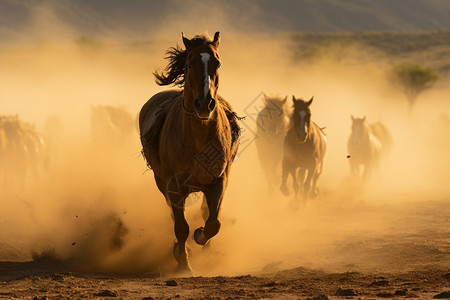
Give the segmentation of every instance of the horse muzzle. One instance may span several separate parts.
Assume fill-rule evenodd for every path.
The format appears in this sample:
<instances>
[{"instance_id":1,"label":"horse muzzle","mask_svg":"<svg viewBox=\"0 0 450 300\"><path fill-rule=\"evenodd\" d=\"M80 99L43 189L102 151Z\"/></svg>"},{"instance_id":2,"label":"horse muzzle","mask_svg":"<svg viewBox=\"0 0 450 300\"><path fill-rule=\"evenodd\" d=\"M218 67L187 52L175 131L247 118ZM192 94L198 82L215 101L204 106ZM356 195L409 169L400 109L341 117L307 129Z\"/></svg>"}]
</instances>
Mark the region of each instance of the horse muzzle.
<instances>
[{"instance_id":1,"label":"horse muzzle","mask_svg":"<svg viewBox=\"0 0 450 300\"><path fill-rule=\"evenodd\" d=\"M210 117L216 106L216 101L215 99L211 97L207 97L207 98L203 100L199 100L199 98L195 99L194 102L194 109L196 114L199 119L204 120L208 120Z\"/></svg>"}]
</instances>

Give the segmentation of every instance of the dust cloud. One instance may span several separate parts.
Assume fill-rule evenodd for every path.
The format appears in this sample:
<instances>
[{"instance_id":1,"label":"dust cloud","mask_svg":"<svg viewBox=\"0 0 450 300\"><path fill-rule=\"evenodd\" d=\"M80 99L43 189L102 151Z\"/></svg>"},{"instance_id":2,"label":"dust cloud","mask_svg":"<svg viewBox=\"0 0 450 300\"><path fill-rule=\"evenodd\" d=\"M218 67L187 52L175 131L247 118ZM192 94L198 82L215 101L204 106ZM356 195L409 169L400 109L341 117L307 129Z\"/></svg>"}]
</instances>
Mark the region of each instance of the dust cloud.
<instances>
[{"instance_id":1,"label":"dust cloud","mask_svg":"<svg viewBox=\"0 0 450 300\"><path fill-rule=\"evenodd\" d=\"M429 230L442 231L449 219L439 215L441 202L448 203L449 137L449 78L442 78L438 86L422 94L412 114L408 114L407 103L400 91L389 83L388 71L393 62L381 53L355 46L345 48L329 46L328 50L310 59L296 60L292 50L293 44L288 35L241 34L227 27L225 15L211 24L189 25L188 32L176 15L170 16L171 25L147 41L131 42L126 39L81 37L45 7L37 12L35 19L39 33L29 32L34 38L4 45L0 49L0 101L1 115L18 114L21 120L36 125L36 129L44 133L49 115L58 117L57 137L52 141L54 158L47 169L41 168L36 177L29 173L22 189L3 189L0 193L0 260L26 261L32 259L63 261L83 270L114 272L145 272L165 275L174 270L175 263L171 254L174 238L170 212L140 154L138 130L123 140L96 141L91 138L90 107L101 105L123 106L134 118L148 98L163 89L154 83L152 71L165 65L163 58L165 49L181 43L181 29L191 36L208 28L222 31L221 52L222 60L220 94L231 103L240 116L248 115L243 126L242 147L232 169L229 186L223 204L221 232L205 247L198 246L190 239L192 265L198 275L225 275L272 271L301 266L335 270L389 268L381 258L357 258L352 250L362 244L367 251L371 238ZM251 114L258 105L260 92L280 95L314 97L311 119L325 129L329 143L323 173L319 180L320 195L297 212L289 208L289 200L276 189L269 193L253 142L255 125ZM363 189L350 178L346 146L350 131L350 114L367 117L370 122L382 121L390 129L394 138L394 148L389 158ZM201 224L199 197L192 196L193 205L186 210L191 232ZM429 209L436 215L414 219L425 203L436 203L437 208ZM44 36L38 35L48 28L53 29Z\"/></svg>"}]
</instances>

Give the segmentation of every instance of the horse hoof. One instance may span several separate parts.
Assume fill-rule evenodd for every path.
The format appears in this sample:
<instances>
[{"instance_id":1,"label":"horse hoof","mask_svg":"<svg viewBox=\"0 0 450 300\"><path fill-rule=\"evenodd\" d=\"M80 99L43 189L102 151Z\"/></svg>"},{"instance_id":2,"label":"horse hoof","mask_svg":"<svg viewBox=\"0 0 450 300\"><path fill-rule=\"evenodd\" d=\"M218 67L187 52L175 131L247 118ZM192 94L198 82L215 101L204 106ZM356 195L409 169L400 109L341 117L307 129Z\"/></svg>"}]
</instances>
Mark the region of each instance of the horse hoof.
<instances>
[{"instance_id":1,"label":"horse hoof","mask_svg":"<svg viewBox=\"0 0 450 300\"><path fill-rule=\"evenodd\" d=\"M182 254L179 246L178 242L175 242L173 250L173 254L177 262L181 263L182 261L182 260L180 256ZM187 258L190 254L191 256L192 251L189 246L186 245L186 256Z\"/></svg>"},{"instance_id":2,"label":"horse hoof","mask_svg":"<svg viewBox=\"0 0 450 300\"><path fill-rule=\"evenodd\" d=\"M176 242L175 242L173 250L173 254L176 260L179 261L180 252L180 248L178 243Z\"/></svg>"},{"instance_id":3,"label":"horse hoof","mask_svg":"<svg viewBox=\"0 0 450 300\"><path fill-rule=\"evenodd\" d=\"M204 229L202 226L194 231L194 239L197 244L201 245L205 245L208 240L206 238L204 233Z\"/></svg>"},{"instance_id":4,"label":"horse hoof","mask_svg":"<svg viewBox=\"0 0 450 300\"><path fill-rule=\"evenodd\" d=\"M190 277L194 276L194 272L193 272L192 268L188 262L184 264L179 264L176 270L177 275L180 277Z\"/></svg>"},{"instance_id":5,"label":"horse hoof","mask_svg":"<svg viewBox=\"0 0 450 300\"><path fill-rule=\"evenodd\" d=\"M289 189L288 191L287 187L281 187L280 189L284 196L289 196Z\"/></svg>"}]
</instances>

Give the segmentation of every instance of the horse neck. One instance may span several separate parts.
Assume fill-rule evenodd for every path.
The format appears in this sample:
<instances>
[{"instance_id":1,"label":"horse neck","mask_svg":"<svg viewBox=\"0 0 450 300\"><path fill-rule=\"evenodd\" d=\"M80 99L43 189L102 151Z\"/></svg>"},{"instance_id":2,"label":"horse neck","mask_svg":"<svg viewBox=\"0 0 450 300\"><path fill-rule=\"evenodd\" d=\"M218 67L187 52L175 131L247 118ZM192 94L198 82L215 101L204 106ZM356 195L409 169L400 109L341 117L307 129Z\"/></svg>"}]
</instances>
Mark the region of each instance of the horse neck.
<instances>
[{"instance_id":1,"label":"horse neck","mask_svg":"<svg viewBox=\"0 0 450 300\"><path fill-rule=\"evenodd\" d=\"M263 129L269 134L281 134L285 129L286 124L285 123L284 114L283 114L279 116L272 116L270 110L267 110L262 112L267 114L266 115L262 117L267 119L265 120L266 124L258 124L262 127L267 127Z\"/></svg>"},{"instance_id":2,"label":"horse neck","mask_svg":"<svg viewBox=\"0 0 450 300\"><path fill-rule=\"evenodd\" d=\"M370 129L367 124L365 124L358 130L362 131L362 134L360 134L361 138L359 142L362 143L368 143L370 139ZM355 134L352 130L352 135L351 139L353 143L354 144L358 144L356 138L355 139Z\"/></svg>"}]
</instances>

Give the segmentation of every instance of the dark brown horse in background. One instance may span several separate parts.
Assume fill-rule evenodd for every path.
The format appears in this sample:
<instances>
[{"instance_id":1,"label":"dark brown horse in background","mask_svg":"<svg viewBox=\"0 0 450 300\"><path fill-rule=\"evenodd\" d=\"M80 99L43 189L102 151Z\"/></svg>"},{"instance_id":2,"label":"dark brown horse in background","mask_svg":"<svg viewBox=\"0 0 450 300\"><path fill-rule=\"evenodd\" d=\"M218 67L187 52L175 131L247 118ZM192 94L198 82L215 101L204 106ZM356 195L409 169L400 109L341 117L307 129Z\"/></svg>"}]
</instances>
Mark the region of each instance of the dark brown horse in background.
<instances>
[{"instance_id":1,"label":"dark brown horse in background","mask_svg":"<svg viewBox=\"0 0 450 300\"><path fill-rule=\"evenodd\" d=\"M186 49L172 48L167 52L169 61L164 73L155 72L156 82L160 85L176 84L185 88L181 90L172 90L161 92L153 96L140 110L139 125L143 152L148 164L153 170L157 186L166 199L173 212L175 234L177 241L174 247L174 255L178 263L178 271L192 273L186 249L186 241L189 235L189 227L184 214L186 197L191 193L201 191L206 198L207 208L205 225L195 230L194 239L197 244L204 245L217 234L221 226L219 214L231 166L238 149L240 129L237 123L236 116L231 107L217 92L219 85L219 68L221 63L218 51L220 41L219 32L215 32L213 41L205 36L197 36L192 39L181 36Z\"/></svg>"},{"instance_id":2,"label":"dark brown horse in background","mask_svg":"<svg viewBox=\"0 0 450 300\"><path fill-rule=\"evenodd\" d=\"M282 145L287 129L289 120L286 112L284 106L287 101L287 95L284 99L280 97L269 97L265 95L264 100L265 104L262 110L258 113L256 133L257 138L255 142L261 167L264 171L267 179L270 193L272 185L278 186L280 177L277 176L279 171L283 154L280 150L280 145Z\"/></svg>"},{"instance_id":3,"label":"dark brown horse in background","mask_svg":"<svg viewBox=\"0 0 450 300\"><path fill-rule=\"evenodd\" d=\"M290 122L290 127L284 140L284 154L282 164L282 176L281 191L288 197L289 191L286 185L288 175L291 175L293 179L293 187L296 201L298 200L299 194L303 194L303 201L316 196L317 192L316 183L322 171L327 142L325 134L322 131L315 123L311 121L311 113L310 108L313 98L308 101L301 99L297 99L293 95L293 111Z\"/></svg>"}]
</instances>

